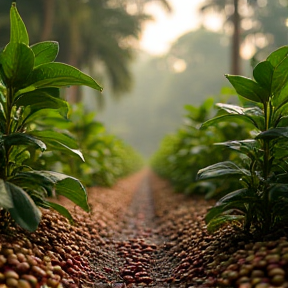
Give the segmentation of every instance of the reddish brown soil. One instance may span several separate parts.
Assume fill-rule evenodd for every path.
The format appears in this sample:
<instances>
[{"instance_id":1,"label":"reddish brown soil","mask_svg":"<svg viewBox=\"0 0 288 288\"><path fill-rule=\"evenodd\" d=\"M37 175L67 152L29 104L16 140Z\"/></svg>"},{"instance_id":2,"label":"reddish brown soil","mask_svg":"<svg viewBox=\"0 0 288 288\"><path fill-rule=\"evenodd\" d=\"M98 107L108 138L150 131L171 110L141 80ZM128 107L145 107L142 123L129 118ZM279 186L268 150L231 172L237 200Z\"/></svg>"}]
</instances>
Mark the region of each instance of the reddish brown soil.
<instances>
[{"instance_id":1,"label":"reddish brown soil","mask_svg":"<svg viewBox=\"0 0 288 288\"><path fill-rule=\"evenodd\" d=\"M190 197L180 194L174 194L169 183L147 170L144 170L118 182L113 188L104 188L96 187L89 189L89 203L91 207L91 214L86 213L65 199L59 199L59 202L69 208L75 220L75 225L70 225L66 219L52 211L43 211L43 220L35 233L28 233L13 225L1 228L0 261L0 288L9 287L53 287L83 287L116 288L149 286L154 287L237 287L243 288L288 287L288 242L286 237L256 242L240 232L236 233L228 227L213 235L207 233L203 217L211 204L199 197Z\"/></svg>"}]
</instances>

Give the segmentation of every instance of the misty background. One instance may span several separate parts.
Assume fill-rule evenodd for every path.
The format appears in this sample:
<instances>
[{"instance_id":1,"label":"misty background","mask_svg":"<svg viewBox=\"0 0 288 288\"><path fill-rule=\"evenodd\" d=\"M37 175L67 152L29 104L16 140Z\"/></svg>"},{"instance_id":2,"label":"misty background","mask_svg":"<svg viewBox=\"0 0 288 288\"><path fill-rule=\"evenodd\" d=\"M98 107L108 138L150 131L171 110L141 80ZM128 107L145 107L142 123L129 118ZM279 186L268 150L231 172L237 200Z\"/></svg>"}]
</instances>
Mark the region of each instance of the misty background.
<instances>
[{"instance_id":1,"label":"misty background","mask_svg":"<svg viewBox=\"0 0 288 288\"><path fill-rule=\"evenodd\" d=\"M161 10L168 15L172 13L175 2L185 6L185 1L159 0L42 0L23 0L16 4L30 35L31 44L46 40L57 40L60 45L60 52L57 61L68 63L90 74L105 87L101 95L87 89L82 90L72 87L67 90L64 96L70 103L83 102L87 111L96 111L96 118L104 123L108 131L118 136L148 158L158 149L159 142L168 133L173 133L181 124L185 104L199 105L207 98L212 96L218 99L222 86L229 86L223 74L239 74L251 77L251 67L264 58L273 50L283 45L287 45L288 0L198 0L197 11L191 10L191 19L183 19L183 21L194 21L195 15L199 17L197 27L179 36L172 44L170 48L161 55L154 55L141 48L141 38L148 23L153 23L151 11ZM9 1L0 1L0 48L9 42Z\"/></svg>"}]
</instances>

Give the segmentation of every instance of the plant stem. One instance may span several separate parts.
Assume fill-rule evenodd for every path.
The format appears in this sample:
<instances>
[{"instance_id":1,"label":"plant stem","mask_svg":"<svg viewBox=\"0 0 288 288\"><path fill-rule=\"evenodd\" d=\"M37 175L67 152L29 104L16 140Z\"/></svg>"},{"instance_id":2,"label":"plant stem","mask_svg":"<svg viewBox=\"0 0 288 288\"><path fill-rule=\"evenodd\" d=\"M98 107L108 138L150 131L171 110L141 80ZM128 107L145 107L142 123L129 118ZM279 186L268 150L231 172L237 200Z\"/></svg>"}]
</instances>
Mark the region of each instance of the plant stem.
<instances>
[{"instance_id":1,"label":"plant stem","mask_svg":"<svg viewBox=\"0 0 288 288\"><path fill-rule=\"evenodd\" d=\"M13 90L12 88L8 88L7 91L6 108L6 124L7 122L6 129L6 135L9 135L11 132L11 116L12 104L13 94Z\"/></svg>"},{"instance_id":2,"label":"plant stem","mask_svg":"<svg viewBox=\"0 0 288 288\"><path fill-rule=\"evenodd\" d=\"M263 225L264 225L263 229L265 234L267 233L271 225L271 217L269 201L269 191L267 182L270 172L270 168L271 166L269 162L270 162L270 140L264 138L263 143L263 149L264 153L263 158L263 176L264 180L263 187L263 196L264 220ZM269 101L265 103L264 104L265 128L265 131L269 130L270 126L271 116L272 109L271 111L271 102Z\"/></svg>"},{"instance_id":3,"label":"plant stem","mask_svg":"<svg viewBox=\"0 0 288 288\"><path fill-rule=\"evenodd\" d=\"M10 135L11 133L11 119L12 105L13 93L13 89L11 88L7 88L6 108L6 130L5 132L6 136ZM5 146L5 178L7 178L8 177L10 173L9 170L9 163L10 149L7 150Z\"/></svg>"}]
</instances>

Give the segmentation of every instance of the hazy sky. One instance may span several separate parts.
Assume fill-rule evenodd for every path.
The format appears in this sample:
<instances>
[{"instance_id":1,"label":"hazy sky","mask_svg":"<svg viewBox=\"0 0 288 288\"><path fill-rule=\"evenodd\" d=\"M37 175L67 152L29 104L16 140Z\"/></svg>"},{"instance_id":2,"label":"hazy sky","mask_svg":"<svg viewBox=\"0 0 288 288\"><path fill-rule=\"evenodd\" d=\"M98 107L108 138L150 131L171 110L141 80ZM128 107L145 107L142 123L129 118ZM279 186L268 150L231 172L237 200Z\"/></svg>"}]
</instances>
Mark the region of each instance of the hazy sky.
<instances>
[{"instance_id":1,"label":"hazy sky","mask_svg":"<svg viewBox=\"0 0 288 288\"><path fill-rule=\"evenodd\" d=\"M171 44L181 35L191 30L196 29L199 25L199 18L197 10L199 6L205 0L169 0L173 8L173 13L169 14L162 9L159 4L152 3L147 6L147 12L153 15L156 21L151 21L147 23L143 35L141 42L141 48L153 54L161 54L166 52Z\"/></svg>"}]
</instances>

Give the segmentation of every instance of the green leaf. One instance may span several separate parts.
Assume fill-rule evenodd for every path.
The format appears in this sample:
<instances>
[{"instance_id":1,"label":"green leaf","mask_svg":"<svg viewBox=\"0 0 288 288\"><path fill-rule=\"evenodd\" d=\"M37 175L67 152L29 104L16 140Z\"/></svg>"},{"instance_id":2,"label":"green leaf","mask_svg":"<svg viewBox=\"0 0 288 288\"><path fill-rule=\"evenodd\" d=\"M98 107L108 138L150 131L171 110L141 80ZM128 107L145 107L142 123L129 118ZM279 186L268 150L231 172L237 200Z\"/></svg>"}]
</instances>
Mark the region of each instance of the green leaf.
<instances>
[{"instance_id":1,"label":"green leaf","mask_svg":"<svg viewBox=\"0 0 288 288\"><path fill-rule=\"evenodd\" d=\"M226 74L226 77L235 89L238 94L243 97L251 101L258 103L264 103L267 98L268 100L269 94L269 93L264 89L256 82L251 79L241 76L230 75Z\"/></svg>"},{"instance_id":2,"label":"green leaf","mask_svg":"<svg viewBox=\"0 0 288 288\"><path fill-rule=\"evenodd\" d=\"M56 182L52 179L46 175L41 174L41 171L35 171L31 170L33 171L21 172L17 173L11 180L10 178L10 182L12 182L16 185L24 189L35 190L39 190L43 192L45 192L45 196L52 197L53 190Z\"/></svg>"},{"instance_id":3,"label":"green leaf","mask_svg":"<svg viewBox=\"0 0 288 288\"><path fill-rule=\"evenodd\" d=\"M40 149L42 151L46 150L46 146L45 143L40 140L36 138L32 135L29 135L25 133L14 133L7 136L3 136L4 141L4 145L7 147L10 147L14 145L22 145L33 146Z\"/></svg>"},{"instance_id":4,"label":"green leaf","mask_svg":"<svg viewBox=\"0 0 288 288\"><path fill-rule=\"evenodd\" d=\"M49 206L58 212L69 220L72 225L74 222L73 218L69 211L66 208L59 204L53 202L47 201L45 201L48 205Z\"/></svg>"},{"instance_id":5,"label":"green leaf","mask_svg":"<svg viewBox=\"0 0 288 288\"><path fill-rule=\"evenodd\" d=\"M58 54L59 50L59 46L58 42L54 41L44 41L30 46L35 55L35 62L34 66L37 66L46 63L53 62L56 58Z\"/></svg>"},{"instance_id":6,"label":"green leaf","mask_svg":"<svg viewBox=\"0 0 288 288\"><path fill-rule=\"evenodd\" d=\"M69 199L84 210L85 211L89 213L90 209L87 202L87 196L86 191L83 185L76 178L70 177L56 183L56 192L58 195L62 195Z\"/></svg>"},{"instance_id":7,"label":"green leaf","mask_svg":"<svg viewBox=\"0 0 288 288\"><path fill-rule=\"evenodd\" d=\"M272 128L257 135L256 139L269 139L267 140L275 139L281 137L283 137L287 138L288 136L288 127L279 127L275 128Z\"/></svg>"},{"instance_id":8,"label":"green leaf","mask_svg":"<svg viewBox=\"0 0 288 288\"><path fill-rule=\"evenodd\" d=\"M213 219L208 223L207 228L208 232L211 233L215 232L216 231L224 225L233 222L239 222L244 220L245 216L241 215L222 215L218 217Z\"/></svg>"},{"instance_id":9,"label":"green leaf","mask_svg":"<svg viewBox=\"0 0 288 288\"><path fill-rule=\"evenodd\" d=\"M253 125L256 128L261 130L264 124L264 118L263 111L258 107L251 107L245 108L235 105L221 103L217 103L216 106L221 109L219 113L228 113L226 114L220 115L208 120L201 125L201 129L203 129L216 124L220 122L227 121L231 122L234 121L237 123L240 120Z\"/></svg>"},{"instance_id":10,"label":"green leaf","mask_svg":"<svg viewBox=\"0 0 288 288\"><path fill-rule=\"evenodd\" d=\"M235 105L222 103L221 103L217 103L216 106L221 109L228 113L229 114L233 114L233 115L237 114L242 115L246 114L243 112L245 112L245 108Z\"/></svg>"},{"instance_id":11,"label":"green leaf","mask_svg":"<svg viewBox=\"0 0 288 288\"><path fill-rule=\"evenodd\" d=\"M31 91L36 89L52 87L56 87L59 88L64 86L81 85L85 85L94 89L102 91L103 89L93 78L77 69L77 68L71 66L63 63L53 62L51 63L47 63L37 66L30 75L30 76L27 82L27 89Z\"/></svg>"},{"instance_id":12,"label":"green leaf","mask_svg":"<svg viewBox=\"0 0 288 288\"><path fill-rule=\"evenodd\" d=\"M269 61L274 68L278 66L288 55L288 46L284 46L274 51L268 56L266 60Z\"/></svg>"},{"instance_id":13,"label":"green leaf","mask_svg":"<svg viewBox=\"0 0 288 288\"><path fill-rule=\"evenodd\" d=\"M254 68L253 73L254 78L270 95L271 91L271 87L272 83L273 73L274 72L273 67L269 61L264 61L262 62L261 62Z\"/></svg>"},{"instance_id":14,"label":"green leaf","mask_svg":"<svg viewBox=\"0 0 288 288\"><path fill-rule=\"evenodd\" d=\"M272 97L272 105L274 106L275 112L282 114L287 115L287 107L288 101L287 97L288 91L288 85L284 86L281 91L276 97Z\"/></svg>"},{"instance_id":15,"label":"green leaf","mask_svg":"<svg viewBox=\"0 0 288 288\"><path fill-rule=\"evenodd\" d=\"M269 191L269 196L270 200L275 201L280 200L284 198L288 199L288 187L287 183L286 185L282 183L281 184L277 184L273 185Z\"/></svg>"},{"instance_id":16,"label":"green leaf","mask_svg":"<svg viewBox=\"0 0 288 288\"><path fill-rule=\"evenodd\" d=\"M216 204L216 206L233 202L251 203L259 201L259 199L253 190L247 188L243 188L229 193L220 199Z\"/></svg>"},{"instance_id":17,"label":"green leaf","mask_svg":"<svg viewBox=\"0 0 288 288\"><path fill-rule=\"evenodd\" d=\"M32 50L27 46L21 43L15 43L13 42L8 44L0 55L0 63L4 72L5 76L4 81L15 87L20 88L26 80L32 71L34 66L34 54Z\"/></svg>"},{"instance_id":18,"label":"green leaf","mask_svg":"<svg viewBox=\"0 0 288 288\"><path fill-rule=\"evenodd\" d=\"M67 152L71 151L73 155L77 155L83 160L81 161L85 161L83 155L77 148L78 148L78 144L75 139L68 135L63 133L59 133L55 131L51 130L45 130L43 131L31 131L30 134L31 134L42 140L45 142L48 148L53 147L59 150L62 150Z\"/></svg>"},{"instance_id":19,"label":"green leaf","mask_svg":"<svg viewBox=\"0 0 288 288\"><path fill-rule=\"evenodd\" d=\"M26 146L20 145L15 145L12 150L9 157L9 161L11 162L11 161L18 164L19 165L21 165L24 161L29 159L30 157L30 153L27 148Z\"/></svg>"},{"instance_id":20,"label":"green leaf","mask_svg":"<svg viewBox=\"0 0 288 288\"><path fill-rule=\"evenodd\" d=\"M204 168L199 170L197 175L197 179L199 180L215 178L226 176L251 176L249 170L238 167L236 164L230 161L226 161L218 163L217 163Z\"/></svg>"},{"instance_id":21,"label":"green leaf","mask_svg":"<svg viewBox=\"0 0 288 288\"><path fill-rule=\"evenodd\" d=\"M216 143L213 145L225 146L233 150L244 154L248 156L252 154L254 154L254 150L256 149L260 149L259 144L259 142L253 139L245 139L247 140L235 141L230 141L218 143Z\"/></svg>"},{"instance_id":22,"label":"green leaf","mask_svg":"<svg viewBox=\"0 0 288 288\"><path fill-rule=\"evenodd\" d=\"M40 222L42 216L40 211L30 197L24 190L17 186L11 183L6 182L6 189L9 190L13 203L13 207L8 209L12 217L18 225L27 230L33 233L37 228Z\"/></svg>"},{"instance_id":23,"label":"green leaf","mask_svg":"<svg viewBox=\"0 0 288 288\"><path fill-rule=\"evenodd\" d=\"M22 43L26 45L29 45L29 38L26 27L22 19L17 10L16 6L16 2L13 2L10 11L10 30L10 42L17 43Z\"/></svg>"},{"instance_id":24,"label":"green leaf","mask_svg":"<svg viewBox=\"0 0 288 288\"><path fill-rule=\"evenodd\" d=\"M12 208L13 206L13 201L11 195L9 191L9 189L7 189L5 183L3 179L0 179L0 207L7 209Z\"/></svg>"},{"instance_id":25,"label":"green leaf","mask_svg":"<svg viewBox=\"0 0 288 288\"><path fill-rule=\"evenodd\" d=\"M241 120L245 122L253 125L257 128L259 129L258 125L250 118L252 117L248 117L245 115L238 115L240 114L231 115L227 114L229 115L224 115L216 117L213 118L208 120L201 125L200 129L205 129L211 126L213 126L221 122L229 121L230 123L232 122L236 122L237 124L239 120Z\"/></svg>"},{"instance_id":26,"label":"green leaf","mask_svg":"<svg viewBox=\"0 0 288 288\"><path fill-rule=\"evenodd\" d=\"M275 69L273 76L272 85L272 92L274 95L274 97L279 97L280 93L284 88L287 92L288 73L287 68L288 70L288 57L284 58L286 59L283 59Z\"/></svg>"},{"instance_id":27,"label":"green leaf","mask_svg":"<svg viewBox=\"0 0 288 288\"><path fill-rule=\"evenodd\" d=\"M87 195L86 191L84 187L79 180L73 177L68 176L64 174L51 171L41 171L41 173L49 177L55 181L56 185L56 186L55 190L57 195L61 195L67 198L80 207L85 211L89 212L89 207L87 201Z\"/></svg>"},{"instance_id":28,"label":"green leaf","mask_svg":"<svg viewBox=\"0 0 288 288\"><path fill-rule=\"evenodd\" d=\"M27 118L27 119L36 112L43 109L55 109L65 118L67 118L69 109L68 104L66 101L60 98L52 96L50 90L54 89L59 90L58 88L52 88L50 89L41 89L30 92L29 93L23 94L15 101L15 106L16 104L17 108L21 106L24 107L30 106L29 108L24 111L23 117Z\"/></svg>"},{"instance_id":29,"label":"green leaf","mask_svg":"<svg viewBox=\"0 0 288 288\"><path fill-rule=\"evenodd\" d=\"M264 119L264 114L262 109L261 108L256 106L254 107L248 107L246 108L235 105L221 103L217 103L216 106L229 114L236 115L236 114L248 116L254 116L263 117Z\"/></svg>"}]
</instances>

